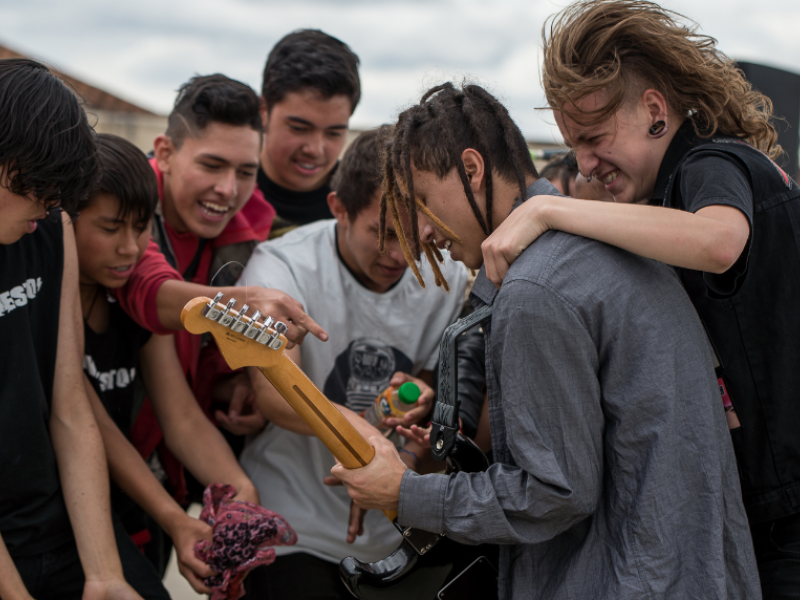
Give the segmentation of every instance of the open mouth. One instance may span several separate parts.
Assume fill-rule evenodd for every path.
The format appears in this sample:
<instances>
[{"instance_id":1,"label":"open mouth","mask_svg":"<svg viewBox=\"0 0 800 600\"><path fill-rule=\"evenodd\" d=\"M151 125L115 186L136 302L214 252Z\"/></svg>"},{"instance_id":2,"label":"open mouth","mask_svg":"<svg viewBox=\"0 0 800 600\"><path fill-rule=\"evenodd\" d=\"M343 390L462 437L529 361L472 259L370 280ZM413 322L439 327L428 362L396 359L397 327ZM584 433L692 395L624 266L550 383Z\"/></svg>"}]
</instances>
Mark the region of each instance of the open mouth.
<instances>
[{"instance_id":1,"label":"open mouth","mask_svg":"<svg viewBox=\"0 0 800 600\"><path fill-rule=\"evenodd\" d=\"M444 241L439 241L434 239L433 242L435 246L441 250L446 250L444 251L450 252L452 241L446 238Z\"/></svg>"},{"instance_id":2,"label":"open mouth","mask_svg":"<svg viewBox=\"0 0 800 600\"><path fill-rule=\"evenodd\" d=\"M308 163L300 161L294 161L294 163L300 172L306 174L314 174L322 169L322 165L317 164L313 163Z\"/></svg>"},{"instance_id":3,"label":"open mouth","mask_svg":"<svg viewBox=\"0 0 800 600\"><path fill-rule=\"evenodd\" d=\"M607 186L608 185L615 181L618 176L620 172L619 169L617 169L607 174L601 178L602 183Z\"/></svg>"},{"instance_id":4,"label":"open mouth","mask_svg":"<svg viewBox=\"0 0 800 600\"><path fill-rule=\"evenodd\" d=\"M231 207L213 202L209 201L201 201L199 202L202 212L206 215L214 219L219 219L229 212Z\"/></svg>"}]
</instances>

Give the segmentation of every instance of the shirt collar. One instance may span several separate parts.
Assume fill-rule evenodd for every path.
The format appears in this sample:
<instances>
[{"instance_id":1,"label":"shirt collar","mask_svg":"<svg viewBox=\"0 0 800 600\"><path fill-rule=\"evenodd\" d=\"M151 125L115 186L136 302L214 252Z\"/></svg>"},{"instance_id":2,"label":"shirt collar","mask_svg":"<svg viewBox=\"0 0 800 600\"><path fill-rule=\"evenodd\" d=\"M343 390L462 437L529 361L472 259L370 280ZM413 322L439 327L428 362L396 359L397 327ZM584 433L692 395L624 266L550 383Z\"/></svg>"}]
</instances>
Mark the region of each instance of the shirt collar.
<instances>
[{"instance_id":1,"label":"shirt collar","mask_svg":"<svg viewBox=\"0 0 800 600\"><path fill-rule=\"evenodd\" d=\"M474 305L477 298L479 304L492 305L499 290L485 275L485 266L482 266L471 291L470 297ZM526 200L534 196L541 195L546 195L563 196L547 178L539 178L526 188ZM511 211L515 210L523 201L518 197Z\"/></svg>"}]
</instances>

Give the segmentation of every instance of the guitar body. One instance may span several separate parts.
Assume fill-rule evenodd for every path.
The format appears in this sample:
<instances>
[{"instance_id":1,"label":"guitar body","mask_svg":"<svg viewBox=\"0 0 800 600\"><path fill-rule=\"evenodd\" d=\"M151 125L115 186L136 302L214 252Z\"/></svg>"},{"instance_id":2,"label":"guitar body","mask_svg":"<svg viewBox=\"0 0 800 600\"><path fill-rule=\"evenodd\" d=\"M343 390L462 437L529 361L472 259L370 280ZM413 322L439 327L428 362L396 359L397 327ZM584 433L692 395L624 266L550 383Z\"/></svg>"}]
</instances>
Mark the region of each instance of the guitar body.
<instances>
[{"instance_id":1,"label":"guitar body","mask_svg":"<svg viewBox=\"0 0 800 600\"><path fill-rule=\"evenodd\" d=\"M365 563L352 557L345 558L340 564L340 574L344 583L355 597L361 600L404 600L410 598L417 600L428 600L452 598L462 600L490 600L497 597L497 547L491 545L469 546L455 542L446 537L410 529L406 530L400 528L405 538L399 547L388 557L372 563ZM458 434L455 446L447 458L448 472L465 471L473 472L485 470L488 466L487 458L470 440ZM433 544L426 550L427 544Z\"/></svg>"},{"instance_id":2,"label":"guitar body","mask_svg":"<svg viewBox=\"0 0 800 600\"><path fill-rule=\"evenodd\" d=\"M350 591L361 600L392 600L406 598L425 600L453 598L468 600L491 600L497 598L497 547L492 545L469 546L457 543L443 536L397 526L403 535L403 542L393 554L377 562L364 563L351 557L345 558L340 564L340 575ZM447 473L485 471L489 465L485 455L473 442L459 433L458 366L457 352L459 339L464 332L485 322L491 317L491 306L485 306L447 328L442 337L439 359L439 389L431 426L431 452L435 459L447 461Z\"/></svg>"}]
</instances>

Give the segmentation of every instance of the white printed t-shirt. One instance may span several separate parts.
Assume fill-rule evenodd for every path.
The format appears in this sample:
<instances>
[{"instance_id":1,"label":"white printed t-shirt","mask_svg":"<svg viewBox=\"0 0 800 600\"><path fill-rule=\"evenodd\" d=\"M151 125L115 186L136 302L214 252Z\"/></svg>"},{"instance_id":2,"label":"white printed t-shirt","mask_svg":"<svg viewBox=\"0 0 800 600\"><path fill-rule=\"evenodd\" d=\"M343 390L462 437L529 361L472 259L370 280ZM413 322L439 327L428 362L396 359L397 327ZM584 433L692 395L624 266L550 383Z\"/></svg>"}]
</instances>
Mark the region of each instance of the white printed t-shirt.
<instances>
[{"instance_id":1,"label":"white printed t-shirt","mask_svg":"<svg viewBox=\"0 0 800 600\"><path fill-rule=\"evenodd\" d=\"M441 269L452 290L449 294L435 286L430 265L424 264L421 270L428 288L422 289L409 268L396 285L383 294L370 291L358 281L340 258L336 245L336 220L325 220L301 227L278 239L261 243L255 250L237 284L279 289L301 302L308 313L331 337L324 343L308 334L300 348L302 369L319 389L334 403L344 404L358 413L371 404L398 370L416 375L422 370L432 370L437 366L439 342L445 328L455 321L460 311L467 278L466 268L448 258ZM380 511L367 511L363 534L352 545L345 542L351 501L344 486L328 487L321 482L335 463L333 456L317 438L293 433L271 423L245 447L240 464L259 490L262 505L283 515L299 535L296 546L274 548L278 555L304 552L335 563L350 555L369 562L385 557L397 547L401 536Z\"/></svg>"}]
</instances>

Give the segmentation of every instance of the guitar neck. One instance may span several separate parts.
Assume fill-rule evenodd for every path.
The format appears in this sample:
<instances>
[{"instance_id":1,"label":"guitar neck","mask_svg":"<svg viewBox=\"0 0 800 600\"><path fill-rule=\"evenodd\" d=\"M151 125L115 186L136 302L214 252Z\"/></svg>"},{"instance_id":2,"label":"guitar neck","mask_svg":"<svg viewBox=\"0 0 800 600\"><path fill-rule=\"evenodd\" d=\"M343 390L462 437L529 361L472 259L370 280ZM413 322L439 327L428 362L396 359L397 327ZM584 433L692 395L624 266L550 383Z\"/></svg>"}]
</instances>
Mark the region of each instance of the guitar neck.
<instances>
[{"instance_id":1,"label":"guitar neck","mask_svg":"<svg viewBox=\"0 0 800 600\"><path fill-rule=\"evenodd\" d=\"M181 315L182 322L188 331L195 334L211 333L228 365L234 369L253 365L260 370L343 466L349 469L365 467L374 458L374 449L348 420L317 388L305 374L283 351L287 341L283 334L287 329L286 325L267 317L260 323L258 319L261 313L257 311L252 317L246 316L247 304L238 312L232 309L236 302L233 298L225 306L219 303L223 293L219 293L213 300L201 297L191 300L185 305ZM382 511L393 522L397 515L396 511Z\"/></svg>"},{"instance_id":2,"label":"guitar neck","mask_svg":"<svg viewBox=\"0 0 800 600\"><path fill-rule=\"evenodd\" d=\"M344 467L350 469L363 467L370 463L374 455L374 449L348 420L312 382L300 368L286 355L282 354L279 360L271 367L257 367L307 424L333 455ZM397 516L396 511L382 511L392 522Z\"/></svg>"}]
</instances>

